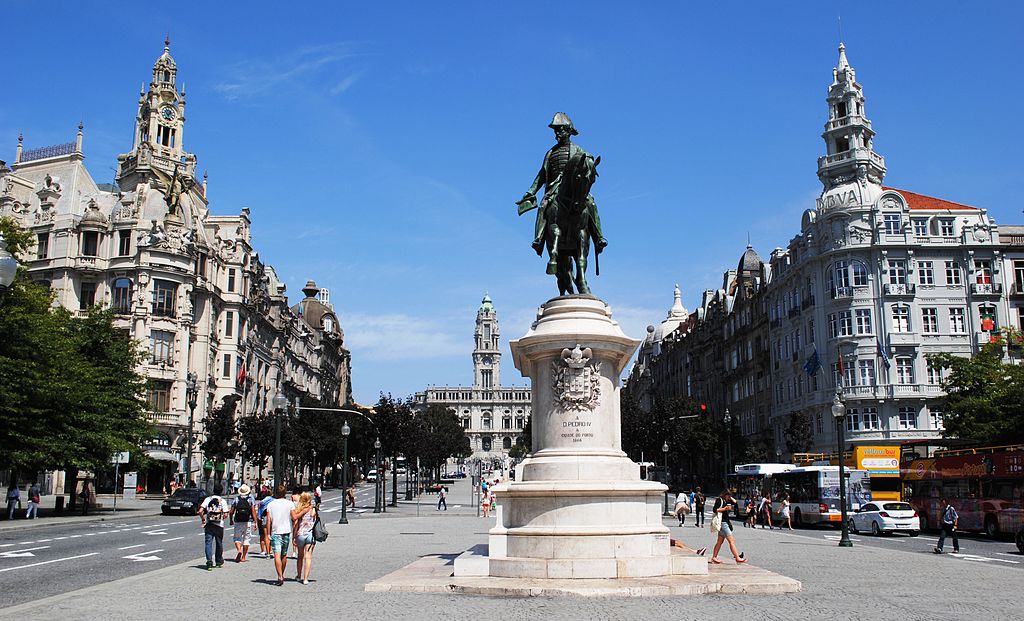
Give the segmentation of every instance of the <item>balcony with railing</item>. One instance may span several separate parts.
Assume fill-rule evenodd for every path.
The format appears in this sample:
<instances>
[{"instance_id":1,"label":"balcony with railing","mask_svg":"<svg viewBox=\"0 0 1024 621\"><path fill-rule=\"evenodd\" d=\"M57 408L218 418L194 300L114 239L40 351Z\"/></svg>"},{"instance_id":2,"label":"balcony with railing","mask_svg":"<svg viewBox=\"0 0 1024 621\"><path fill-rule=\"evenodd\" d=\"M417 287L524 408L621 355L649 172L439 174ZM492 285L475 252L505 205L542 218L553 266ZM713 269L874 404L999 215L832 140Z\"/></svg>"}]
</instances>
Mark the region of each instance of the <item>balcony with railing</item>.
<instances>
[{"instance_id":1,"label":"balcony with railing","mask_svg":"<svg viewBox=\"0 0 1024 621\"><path fill-rule=\"evenodd\" d=\"M883 289L886 296L913 296L915 292L915 285L911 283L893 284L895 283L885 283Z\"/></svg>"},{"instance_id":2,"label":"balcony with railing","mask_svg":"<svg viewBox=\"0 0 1024 621\"><path fill-rule=\"evenodd\" d=\"M831 297L835 300L852 298L854 294L853 287L836 287L831 290Z\"/></svg>"},{"instance_id":3,"label":"balcony with railing","mask_svg":"<svg viewBox=\"0 0 1024 621\"><path fill-rule=\"evenodd\" d=\"M971 283L971 292L975 295L1002 295L1002 285L998 283Z\"/></svg>"},{"instance_id":4,"label":"balcony with railing","mask_svg":"<svg viewBox=\"0 0 1024 621\"><path fill-rule=\"evenodd\" d=\"M157 424L174 425L179 424L179 414L172 412L149 411L146 416L153 422Z\"/></svg>"}]
</instances>

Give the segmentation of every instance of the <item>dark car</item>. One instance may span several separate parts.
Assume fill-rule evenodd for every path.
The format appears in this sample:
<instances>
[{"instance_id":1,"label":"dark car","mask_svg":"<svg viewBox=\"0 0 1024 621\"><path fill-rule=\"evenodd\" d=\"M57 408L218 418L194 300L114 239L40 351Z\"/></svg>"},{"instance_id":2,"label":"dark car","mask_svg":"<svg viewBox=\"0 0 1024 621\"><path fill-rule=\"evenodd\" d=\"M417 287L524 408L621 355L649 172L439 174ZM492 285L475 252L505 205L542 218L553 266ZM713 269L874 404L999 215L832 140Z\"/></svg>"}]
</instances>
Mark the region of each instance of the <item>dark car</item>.
<instances>
[{"instance_id":1,"label":"dark car","mask_svg":"<svg viewBox=\"0 0 1024 621\"><path fill-rule=\"evenodd\" d=\"M177 489L168 499L162 503L161 510L161 514L166 515L173 513L196 515L203 500L207 495L205 490L195 488Z\"/></svg>"}]
</instances>

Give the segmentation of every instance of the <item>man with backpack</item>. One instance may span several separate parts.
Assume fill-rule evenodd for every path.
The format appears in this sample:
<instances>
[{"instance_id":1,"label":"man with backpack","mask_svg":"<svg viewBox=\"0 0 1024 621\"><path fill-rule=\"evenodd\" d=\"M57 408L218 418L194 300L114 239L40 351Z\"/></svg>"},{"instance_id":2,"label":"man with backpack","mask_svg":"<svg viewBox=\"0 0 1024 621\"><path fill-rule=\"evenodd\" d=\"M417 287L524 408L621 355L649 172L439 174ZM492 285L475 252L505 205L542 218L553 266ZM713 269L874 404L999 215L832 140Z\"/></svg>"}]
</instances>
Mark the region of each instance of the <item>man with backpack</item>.
<instances>
[{"instance_id":1,"label":"man with backpack","mask_svg":"<svg viewBox=\"0 0 1024 621\"><path fill-rule=\"evenodd\" d=\"M949 502L947 498L942 498L943 508L941 522L941 530L937 545L934 549L935 554L941 554L946 537L951 536L953 543L953 553L959 553L959 544L956 532L959 517L957 511Z\"/></svg>"},{"instance_id":2,"label":"man with backpack","mask_svg":"<svg viewBox=\"0 0 1024 621\"><path fill-rule=\"evenodd\" d=\"M207 572L224 565L223 554L224 517L229 511L227 503L220 495L224 491L221 483L215 483L213 490L213 495L207 496L200 505L199 514L204 529L205 543L206 566Z\"/></svg>"},{"instance_id":3,"label":"man with backpack","mask_svg":"<svg viewBox=\"0 0 1024 621\"><path fill-rule=\"evenodd\" d=\"M34 519L38 518L38 508L41 500L40 495L40 489L38 483L33 483L28 490L28 503L25 518L28 519Z\"/></svg>"},{"instance_id":4,"label":"man with backpack","mask_svg":"<svg viewBox=\"0 0 1024 621\"><path fill-rule=\"evenodd\" d=\"M235 562L246 562L248 550L251 542L252 526L254 515L255 500L250 494L250 487L243 483L238 489L238 496L231 502L230 521L234 526L233 541L237 551Z\"/></svg>"},{"instance_id":5,"label":"man with backpack","mask_svg":"<svg viewBox=\"0 0 1024 621\"><path fill-rule=\"evenodd\" d=\"M705 509L706 497L703 493L701 487L698 486L695 491L694 498L692 506L695 514L695 526L699 527L703 526L705 522L704 513Z\"/></svg>"}]
</instances>

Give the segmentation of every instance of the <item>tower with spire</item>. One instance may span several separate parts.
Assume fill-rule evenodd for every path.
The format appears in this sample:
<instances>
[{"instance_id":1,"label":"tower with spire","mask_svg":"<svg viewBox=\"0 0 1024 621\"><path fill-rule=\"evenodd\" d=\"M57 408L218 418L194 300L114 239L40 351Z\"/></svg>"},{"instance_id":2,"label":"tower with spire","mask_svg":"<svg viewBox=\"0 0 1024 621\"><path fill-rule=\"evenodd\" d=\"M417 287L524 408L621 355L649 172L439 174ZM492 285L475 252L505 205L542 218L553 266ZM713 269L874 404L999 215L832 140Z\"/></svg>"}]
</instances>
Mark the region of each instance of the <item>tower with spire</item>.
<instances>
[{"instance_id":1,"label":"tower with spire","mask_svg":"<svg viewBox=\"0 0 1024 621\"><path fill-rule=\"evenodd\" d=\"M874 132L871 121L866 118L863 88L856 80L855 70L849 65L844 44L840 43L838 48L839 56L838 62L833 71L833 80L828 90L827 101L829 109L829 115L822 137L826 146L826 154L818 159L818 175L826 193L836 187L855 181L862 185L868 183L879 185L886 174L885 159L873 150Z\"/></svg>"},{"instance_id":2,"label":"tower with spire","mask_svg":"<svg viewBox=\"0 0 1024 621\"><path fill-rule=\"evenodd\" d=\"M501 352L498 344L500 335L496 312L489 294L485 293L477 313L474 337L474 350L472 355L474 367L474 388L489 390L500 385L500 362Z\"/></svg>"}]
</instances>

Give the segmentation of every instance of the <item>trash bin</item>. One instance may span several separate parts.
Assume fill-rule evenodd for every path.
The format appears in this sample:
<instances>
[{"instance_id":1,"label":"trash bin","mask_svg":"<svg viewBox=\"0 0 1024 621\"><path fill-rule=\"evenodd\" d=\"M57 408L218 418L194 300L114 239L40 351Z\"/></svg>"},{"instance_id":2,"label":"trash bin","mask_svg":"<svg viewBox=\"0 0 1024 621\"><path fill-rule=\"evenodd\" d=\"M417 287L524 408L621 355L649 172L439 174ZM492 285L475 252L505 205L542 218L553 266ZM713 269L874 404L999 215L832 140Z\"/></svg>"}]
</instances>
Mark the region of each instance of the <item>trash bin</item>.
<instances>
[{"instance_id":1,"label":"trash bin","mask_svg":"<svg viewBox=\"0 0 1024 621\"><path fill-rule=\"evenodd\" d=\"M65 496L61 495L57 495L55 499L55 513L63 513L65 505Z\"/></svg>"}]
</instances>

